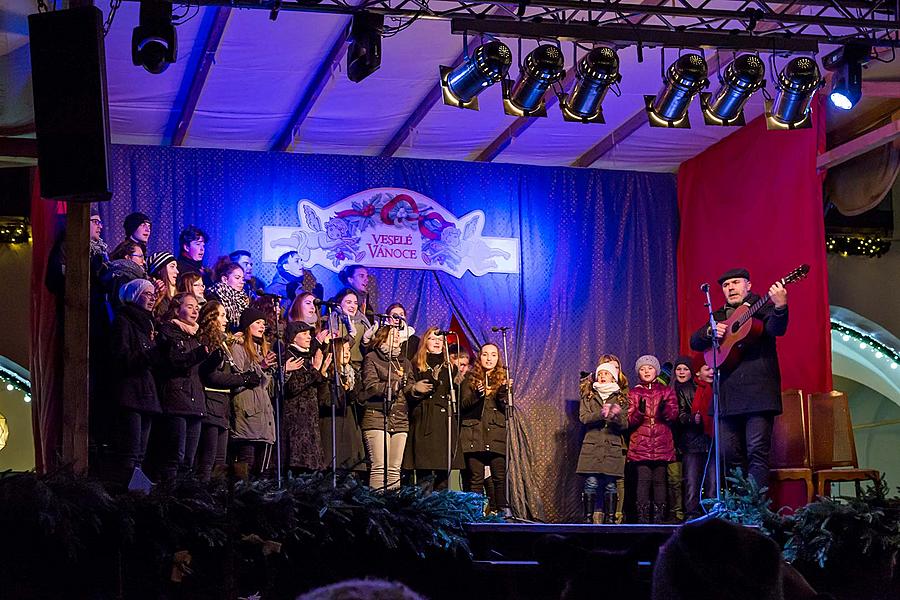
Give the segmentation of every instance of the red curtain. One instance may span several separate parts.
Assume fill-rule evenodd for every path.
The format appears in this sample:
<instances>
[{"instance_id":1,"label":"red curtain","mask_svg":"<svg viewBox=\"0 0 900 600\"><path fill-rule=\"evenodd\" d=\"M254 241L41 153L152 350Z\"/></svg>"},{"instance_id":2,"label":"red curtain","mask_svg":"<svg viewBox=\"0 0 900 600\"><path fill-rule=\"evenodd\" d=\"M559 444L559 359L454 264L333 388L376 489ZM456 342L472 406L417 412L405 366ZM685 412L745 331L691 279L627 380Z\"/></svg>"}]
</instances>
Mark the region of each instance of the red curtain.
<instances>
[{"instance_id":1,"label":"red curtain","mask_svg":"<svg viewBox=\"0 0 900 600\"><path fill-rule=\"evenodd\" d=\"M774 281L804 262L812 267L808 278L788 287L789 323L787 334L777 341L783 389L797 388L807 393L832 390L830 327L822 196L822 176L816 172L816 155L824 149L824 107L819 99L814 106L814 123L811 129L788 131L767 131L762 116L680 166L678 177L678 199L681 225L677 255L678 309L681 350L688 352L690 335L708 319L700 284L710 282L714 307L725 303L716 279L729 268L746 267L750 271L754 291L763 295Z\"/></svg>"},{"instance_id":2,"label":"red curtain","mask_svg":"<svg viewBox=\"0 0 900 600\"><path fill-rule=\"evenodd\" d=\"M48 260L55 241L61 233L65 209L65 204L41 199L38 175L35 170L31 206L32 245L31 304L31 360L32 402L36 468L37 472L45 472L58 464L61 443L62 399L62 299L51 293L45 284L48 268Z\"/></svg>"}]
</instances>

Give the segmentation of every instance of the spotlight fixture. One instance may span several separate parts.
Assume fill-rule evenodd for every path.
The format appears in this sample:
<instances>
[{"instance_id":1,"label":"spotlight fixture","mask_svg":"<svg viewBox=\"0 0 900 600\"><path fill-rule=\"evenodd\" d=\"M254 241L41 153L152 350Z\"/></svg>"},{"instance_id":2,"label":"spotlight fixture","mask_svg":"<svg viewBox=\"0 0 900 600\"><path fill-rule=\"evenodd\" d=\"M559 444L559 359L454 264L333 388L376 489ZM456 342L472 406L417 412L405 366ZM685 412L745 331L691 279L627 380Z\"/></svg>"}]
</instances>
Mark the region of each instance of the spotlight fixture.
<instances>
[{"instance_id":1,"label":"spotlight fixture","mask_svg":"<svg viewBox=\"0 0 900 600\"><path fill-rule=\"evenodd\" d=\"M664 86L655 97L647 94L644 98L650 127L690 128L690 124L687 111L694 96L703 88L708 86L707 74L708 68L705 60L700 54L690 53L681 56L669 66L666 72Z\"/></svg>"},{"instance_id":2,"label":"spotlight fixture","mask_svg":"<svg viewBox=\"0 0 900 600\"><path fill-rule=\"evenodd\" d=\"M619 71L619 59L614 49L607 47L598 47L593 49L578 62L576 69L576 83L572 93L560 101L563 117L567 121L579 121L585 123L605 123L601 104L609 88L622 80Z\"/></svg>"},{"instance_id":3,"label":"spotlight fixture","mask_svg":"<svg viewBox=\"0 0 900 600\"><path fill-rule=\"evenodd\" d=\"M442 94L444 104L478 111L478 95L488 87L504 79L512 63L512 53L506 45L498 41L490 41L476 48L471 56L467 57L464 62L455 68L444 66L440 67Z\"/></svg>"},{"instance_id":4,"label":"spotlight fixture","mask_svg":"<svg viewBox=\"0 0 900 600\"><path fill-rule=\"evenodd\" d=\"M546 107L543 97L549 87L563 78L565 71L563 56L558 47L554 45L544 44L537 47L527 56L518 80L510 91L507 79L504 83L504 110L507 114L515 116L535 116L546 117Z\"/></svg>"},{"instance_id":5,"label":"spotlight fixture","mask_svg":"<svg viewBox=\"0 0 900 600\"><path fill-rule=\"evenodd\" d=\"M701 105L703 109L704 120L707 125L720 126L743 126L745 122L743 109L750 96L765 85L765 69L763 61L756 54L742 54L734 59L725 69L721 87L713 94L701 93Z\"/></svg>"},{"instance_id":6,"label":"spotlight fixture","mask_svg":"<svg viewBox=\"0 0 900 600\"><path fill-rule=\"evenodd\" d=\"M817 64L812 58L803 56L792 59L779 73L776 81L777 93L774 101L768 100L766 106L767 128L771 130L806 128L811 126L810 111L810 104L815 93L823 84Z\"/></svg>"},{"instance_id":7,"label":"spotlight fixture","mask_svg":"<svg viewBox=\"0 0 900 600\"><path fill-rule=\"evenodd\" d=\"M132 61L135 66L141 66L151 74L160 74L171 64L175 62L177 49L176 34L172 19L172 3L168 2L152 0L140 0L139 26L134 28L132 38Z\"/></svg>"},{"instance_id":8,"label":"spotlight fixture","mask_svg":"<svg viewBox=\"0 0 900 600\"><path fill-rule=\"evenodd\" d=\"M848 44L832 52L824 57L822 63L825 69L832 72L830 99L834 106L843 110L851 110L862 96L862 65L870 60L870 52L869 48L853 44Z\"/></svg>"},{"instance_id":9,"label":"spotlight fixture","mask_svg":"<svg viewBox=\"0 0 900 600\"><path fill-rule=\"evenodd\" d=\"M358 83L379 69L381 65L382 43L382 36L384 29L384 16L380 14L361 12L356 14L352 18L347 57L347 75L349 80Z\"/></svg>"}]
</instances>

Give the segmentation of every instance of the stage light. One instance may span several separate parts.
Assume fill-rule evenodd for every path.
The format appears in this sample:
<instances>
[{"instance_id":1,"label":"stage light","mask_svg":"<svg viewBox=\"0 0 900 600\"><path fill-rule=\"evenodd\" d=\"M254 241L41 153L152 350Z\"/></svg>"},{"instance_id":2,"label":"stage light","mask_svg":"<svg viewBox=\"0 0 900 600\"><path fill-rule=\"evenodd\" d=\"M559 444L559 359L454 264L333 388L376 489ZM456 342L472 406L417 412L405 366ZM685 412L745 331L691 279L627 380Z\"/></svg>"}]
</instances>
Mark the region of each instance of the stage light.
<instances>
[{"instance_id":1,"label":"stage light","mask_svg":"<svg viewBox=\"0 0 900 600\"><path fill-rule=\"evenodd\" d=\"M699 54L690 53L681 56L667 68L664 86L656 96L645 95L645 107L651 127L690 128L688 109L693 98L700 90L708 85L707 74L708 68L705 59Z\"/></svg>"},{"instance_id":2,"label":"stage light","mask_svg":"<svg viewBox=\"0 0 900 600\"><path fill-rule=\"evenodd\" d=\"M774 101L766 101L767 128L771 130L806 128L811 126L810 105L816 90L823 84L817 64L813 59L804 56L792 59L779 73L776 81L777 93Z\"/></svg>"},{"instance_id":3,"label":"stage light","mask_svg":"<svg viewBox=\"0 0 900 600\"><path fill-rule=\"evenodd\" d=\"M502 80L506 77L512 61L512 53L506 45L498 41L490 41L476 48L472 54L462 64L455 68L440 66L442 95L445 104L467 109L478 110L478 95L490 86Z\"/></svg>"},{"instance_id":4,"label":"stage light","mask_svg":"<svg viewBox=\"0 0 900 600\"><path fill-rule=\"evenodd\" d=\"M171 64L175 63L177 50L177 39L175 30L172 20L172 3L152 0L142 0L140 4L139 26L133 29L132 42L132 61L135 66L141 66L151 74L160 74Z\"/></svg>"},{"instance_id":5,"label":"stage light","mask_svg":"<svg viewBox=\"0 0 900 600\"><path fill-rule=\"evenodd\" d=\"M603 116L601 104L609 88L622 80L619 71L619 59L614 49L607 47L598 47L593 49L578 62L576 69L576 83L572 93L563 99L560 103L564 119L568 121L579 121L585 123L605 123Z\"/></svg>"},{"instance_id":6,"label":"stage light","mask_svg":"<svg viewBox=\"0 0 900 600\"><path fill-rule=\"evenodd\" d=\"M546 108L543 96L549 87L563 78L565 71L563 56L559 48L554 45L544 44L537 47L527 56L518 80L510 92L508 84L504 86L504 110L507 114L515 116L546 116Z\"/></svg>"},{"instance_id":7,"label":"stage light","mask_svg":"<svg viewBox=\"0 0 900 600\"><path fill-rule=\"evenodd\" d=\"M862 97L862 65L869 61L870 55L869 48L853 44L849 44L830 53L823 58L823 67L827 70L832 72L830 99L833 105L843 110L851 110Z\"/></svg>"},{"instance_id":8,"label":"stage light","mask_svg":"<svg viewBox=\"0 0 900 600\"><path fill-rule=\"evenodd\" d=\"M734 59L725 69L721 87L713 94L701 93L701 103L703 110L704 120L707 125L720 126L743 126L745 122L743 108L751 95L765 85L765 69L763 61L756 54L742 54Z\"/></svg>"},{"instance_id":9,"label":"stage light","mask_svg":"<svg viewBox=\"0 0 900 600\"><path fill-rule=\"evenodd\" d=\"M380 68L381 64L382 44L382 34L384 30L384 15L362 12L352 16L351 27L347 57L347 73L348 79L354 82L360 82Z\"/></svg>"}]
</instances>

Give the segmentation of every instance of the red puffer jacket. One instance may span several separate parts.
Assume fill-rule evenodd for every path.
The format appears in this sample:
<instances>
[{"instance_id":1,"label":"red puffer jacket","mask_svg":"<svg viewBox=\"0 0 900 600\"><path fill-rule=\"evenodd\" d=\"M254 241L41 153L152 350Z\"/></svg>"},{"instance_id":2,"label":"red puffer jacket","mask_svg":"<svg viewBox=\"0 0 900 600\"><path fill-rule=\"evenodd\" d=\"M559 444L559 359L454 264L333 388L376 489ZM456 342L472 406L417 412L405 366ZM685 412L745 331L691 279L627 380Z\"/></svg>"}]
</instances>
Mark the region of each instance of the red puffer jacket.
<instances>
[{"instance_id":1,"label":"red puffer jacket","mask_svg":"<svg viewBox=\"0 0 900 600\"><path fill-rule=\"evenodd\" d=\"M677 400L672 388L656 383L637 385L630 390L629 395L630 404L628 413L629 427L637 427L631 434L627 456L628 461L674 461L676 457L672 432L669 424L676 420L678 412ZM641 411L642 400L645 408Z\"/></svg>"}]
</instances>

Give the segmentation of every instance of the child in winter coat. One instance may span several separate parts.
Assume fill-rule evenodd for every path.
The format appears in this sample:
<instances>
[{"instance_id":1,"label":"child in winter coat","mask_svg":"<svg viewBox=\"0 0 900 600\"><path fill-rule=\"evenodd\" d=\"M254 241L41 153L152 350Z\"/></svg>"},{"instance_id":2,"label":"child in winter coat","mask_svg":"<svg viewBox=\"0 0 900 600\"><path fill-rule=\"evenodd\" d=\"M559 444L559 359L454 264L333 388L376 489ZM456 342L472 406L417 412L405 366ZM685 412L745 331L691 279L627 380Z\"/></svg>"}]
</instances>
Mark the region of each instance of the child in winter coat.
<instances>
[{"instance_id":1,"label":"child in winter coat","mask_svg":"<svg viewBox=\"0 0 900 600\"><path fill-rule=\"evenodd\" d=\"M635 366L640 382L629 391L630 404L628 413L629 426L635 428L631 436L627 460L635 463L637 479L636 494L636 506L639 523L660 523L666 520L667 501L666 468L668 463L675 460L674 442L670 424L676 420L678 412L677 402L673 389L655 381L660 369L659 359L651 355L644 355L637 360Z\"/></svg>"},{"instance_id":2,"label":"child in winter coat","mask_svg":"<svg viewBox=\"0 0 900 600\"><path fill-rule=\"evenodd\" d=\"M626 444L623 435L628 426L628 409L629 403L627 393L620 388L618 361L606 360L599 364L595 370L594 379L589 385L582 385L579 418L587 428L582 444L576 471L585 477L583 500L585 523L614 523L621 509L617 507L619 494L616 485L624 476ZM596 505L598 492L602 493L600 511Z\"/></svg>"},{"instance_id":3,"label":"child in winter coat","mask_svg":"<svg viewBox=\"0 0 900 600\"><path fill-rule=\"evenodd\" d=\"M698 400L707 393L710 384L693 376L690 357L683 356L676 359L673 388L677 396L679 408L678 425L675 431L676 447L681 456L684 476L684 511L688 520L700 516L701 485L703 481L710 443L710 437L704 432L704 415L700 413ZM708 477L706 480L707 490L712 482Z\"/></svg>"}]
</instances>

